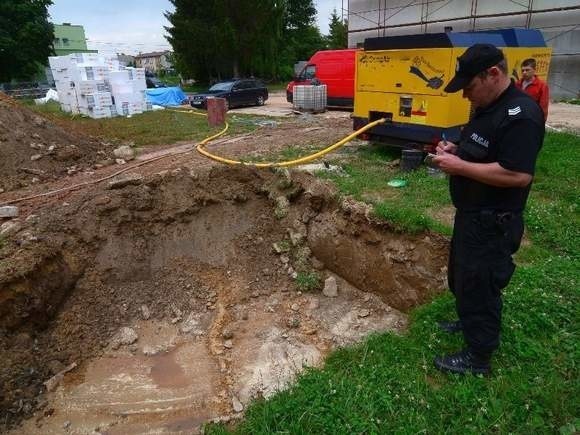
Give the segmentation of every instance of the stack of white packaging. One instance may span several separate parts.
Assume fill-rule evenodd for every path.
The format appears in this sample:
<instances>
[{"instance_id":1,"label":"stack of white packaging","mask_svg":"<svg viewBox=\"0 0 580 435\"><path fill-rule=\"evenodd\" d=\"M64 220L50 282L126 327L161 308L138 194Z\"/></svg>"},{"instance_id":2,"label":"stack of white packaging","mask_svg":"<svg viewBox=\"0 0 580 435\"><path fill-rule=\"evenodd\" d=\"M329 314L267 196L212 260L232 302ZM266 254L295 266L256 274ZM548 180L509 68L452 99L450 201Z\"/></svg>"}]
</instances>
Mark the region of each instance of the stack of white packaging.
<instances>
[{"instance_id":1,"label":"stack of white packaging","mask_svg":"<svg viewBox=\"0 0 580 435\"><path fill-rule=\"evenodd\" d=\"M76 68L72 67L76 64L76 60L68 56L61 56L59 57L49 57L49 62L59 97L60 104L63 111L75 113L79 113L78 105L76 99L76 95L74 83L78 81L79 77Z\"/></svg>"},{"instance_id":2,"label":"stack of white packaging","mask_svg":"<svg viewBox=\"0 0 580 435\"><path fill-rule=\"evenodd\" d=\"M78 113L95 118L105 118L120 115L132 115L151 109L151 105L147 103L145 93L146 85L144 68L122 68L116 58L105 57L95 53L76 53L67 56L49 57L49 62L55 82L62 110L67 112Z\"/></svg>"},{"instance_id":3,"label":"stack of white packaging","mask_svg":"<svg viewBox=\"0 0 580 435\"><path fill-rule=\"evenodd\" d=\"M120 71L112 71L109 76L109 80L114 97L116 110L119 115L129 115L141 113L152 108L147 106L147 102L145 94L146 86L144 70L139 68L126 68Z\"/></svg>"}]
</instances>

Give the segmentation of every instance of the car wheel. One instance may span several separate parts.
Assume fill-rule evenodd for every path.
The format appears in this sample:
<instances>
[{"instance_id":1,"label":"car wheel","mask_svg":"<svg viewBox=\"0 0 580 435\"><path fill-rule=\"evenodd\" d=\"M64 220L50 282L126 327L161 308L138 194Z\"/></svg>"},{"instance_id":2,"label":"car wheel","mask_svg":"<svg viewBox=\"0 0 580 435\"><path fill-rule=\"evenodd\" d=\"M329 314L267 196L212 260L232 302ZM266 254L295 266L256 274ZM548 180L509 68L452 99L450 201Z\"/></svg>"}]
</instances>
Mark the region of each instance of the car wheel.
<instances>
[{"instance_id":1,"label":"car wheel","mask_svg":"<svg viewBox=\"0 0 580 435\"><path fill-rule=\"evenodd\" d=\"M256 100L256 104L257 106L261 106L265 104L264 103L265 101L263 96L261 95L259 96L258 96Z\"/></svg>"}]
</instances>

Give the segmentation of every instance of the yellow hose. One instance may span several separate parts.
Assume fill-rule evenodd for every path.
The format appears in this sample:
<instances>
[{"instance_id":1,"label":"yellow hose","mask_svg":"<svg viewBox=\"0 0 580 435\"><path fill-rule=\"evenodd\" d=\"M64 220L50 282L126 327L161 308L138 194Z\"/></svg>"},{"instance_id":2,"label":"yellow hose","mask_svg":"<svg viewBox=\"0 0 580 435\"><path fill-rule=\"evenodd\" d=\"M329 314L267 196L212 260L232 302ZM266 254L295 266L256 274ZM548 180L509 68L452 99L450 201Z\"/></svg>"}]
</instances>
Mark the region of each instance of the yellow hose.
<instances>
[{"instance_id":1,"label":"yellow hose","mask_svg":"<svg viewBox=\"0 0 580 435\"><path fill-rule=\"evenodd\" d=\"M239 165L252 166L257 168L286 167L304 164L319 158L327 154L349 142L362 133L377 125L386 122L385 117L368 124L332 145L322 150L310 155L293 160L280 162L247 162L220 157L205 150L205 145L214 139L224 134L229 128L227 121L223 130L216 134L203 140L197 144L196 149L199 153L215 161L226 164L233 165ZM203 116L207 116L206 114L187 110L181 110L180 113L190 113Z\"/></svg>"}]
</instances>

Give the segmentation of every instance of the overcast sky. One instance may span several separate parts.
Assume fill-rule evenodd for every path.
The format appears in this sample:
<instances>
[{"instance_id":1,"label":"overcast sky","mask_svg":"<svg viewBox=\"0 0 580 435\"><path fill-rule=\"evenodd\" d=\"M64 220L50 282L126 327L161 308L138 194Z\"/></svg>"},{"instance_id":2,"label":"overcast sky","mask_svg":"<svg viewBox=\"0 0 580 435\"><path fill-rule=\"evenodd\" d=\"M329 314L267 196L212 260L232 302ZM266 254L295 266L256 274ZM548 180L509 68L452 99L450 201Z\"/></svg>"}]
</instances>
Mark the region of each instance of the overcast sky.
<instances>
[{"instance_id":1,"label":"overcast sky","mask_svg":"<svg viewBox=\"0 0 580 435\"><path fill-rule=\"evenodd\" d=\"M53 0L53 4L49 9L51 21L57 24L65 22L84 26L87 42L89 49L96 49L104 53L118 53L135 54L139 52L158 51L171 48L164 37L164 26L169 24L162 13L173 8L169 0L95 0L91 1L65 0ZM334 7L340 16L341 4L347 9L348 0L314 0L318 13L317 21L322 33L327 35L329 18Z\"/></svg>"}]
</instances>

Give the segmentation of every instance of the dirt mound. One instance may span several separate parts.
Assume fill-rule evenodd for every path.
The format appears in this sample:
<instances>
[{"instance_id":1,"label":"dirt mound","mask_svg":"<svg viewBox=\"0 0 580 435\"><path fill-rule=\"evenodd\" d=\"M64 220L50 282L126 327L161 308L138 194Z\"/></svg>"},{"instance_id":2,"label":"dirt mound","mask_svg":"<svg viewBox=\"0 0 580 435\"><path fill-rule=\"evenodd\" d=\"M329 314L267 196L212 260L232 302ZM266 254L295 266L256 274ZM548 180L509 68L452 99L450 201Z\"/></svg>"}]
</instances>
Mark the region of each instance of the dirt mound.
<instances>
[{"instance_id":1,"label":"dirt mound","mask_svg":"<svg viewBox=\"0 0 580 435\"><path fill-rule=\"evenodd\" d=\"M46 433L69 423L87 424L86 431L96 426L141 432L155 425L192 430L208 419L240 411L252 397L269 395L284 385L303 364L316 365L331 348L356 342L370 332L403 327L406 319L402 311L427 300L443 288L446 241L437 235L405 236L394 232L388 224L375 221L364 206L350 201L337 202L335 192L328 185L303 173L216 167L194 172L185 168L137 179L114 188L77 197L69 204L48 209L16 222L0 247L0 354L0 420L13 424L39 407L43 409L23 430L27 433ZM47 394L43 383L73 362L81 367L68 376L58 395ZM330 277L338 281L339 292L335 298L321 294L322 279ZM134 339L118 338L120 329L133 328ZM129 379L137 392L129 394Z\"/></svg>"},{"instance_id":2,"label":"dirt mound","mask_svg":"<svg viewBox=\"0 0 580 435\"><path fill-rule=\"evenodd\" d=\"M94 163L111 158L113 146L75 132L66 130L56 125L0 92L0 172L2 176L0 180L0 189L11 190L26 186L31 183L62 177L91 167Z\"/></svg>"}]
</instances>

